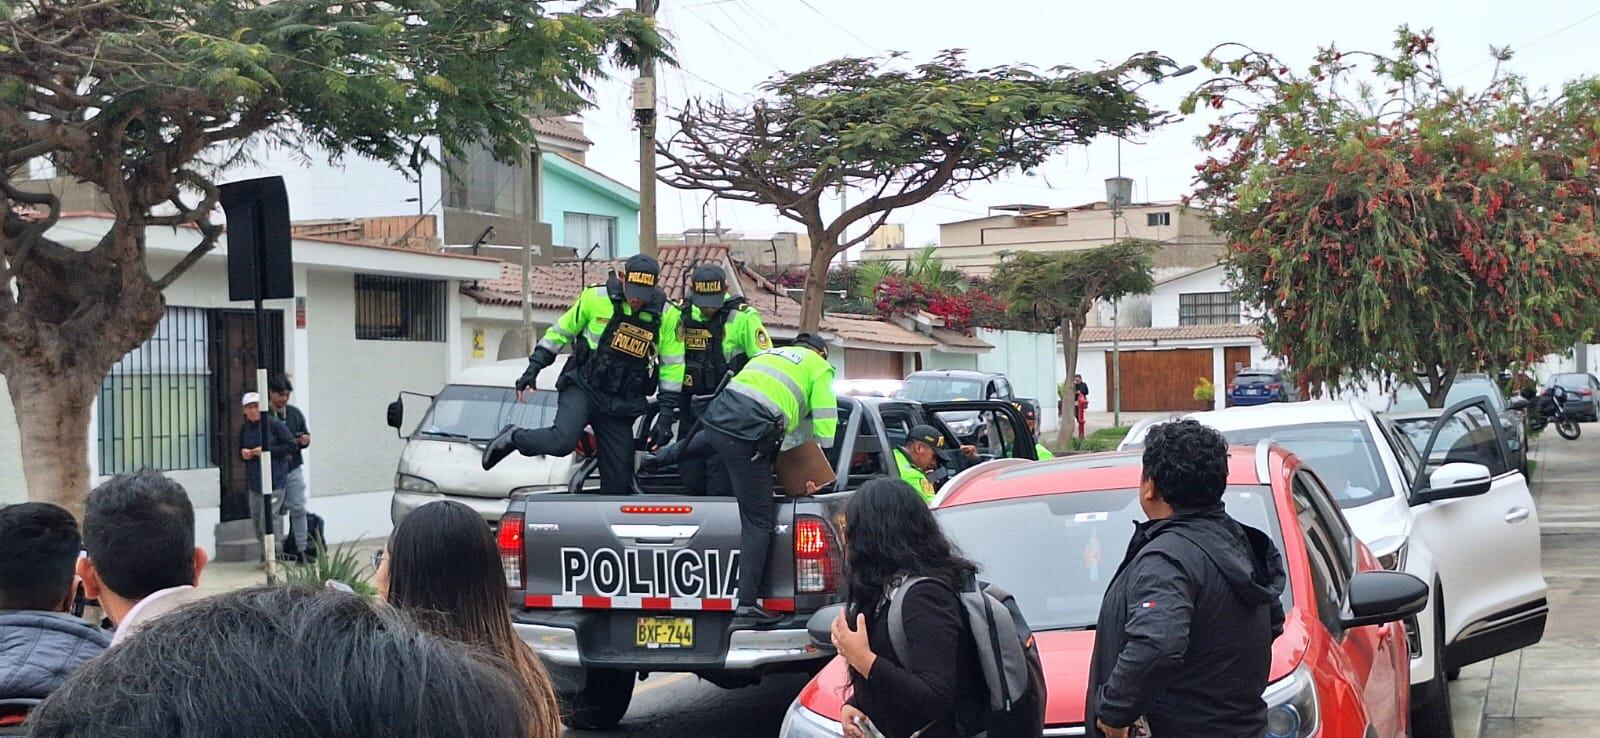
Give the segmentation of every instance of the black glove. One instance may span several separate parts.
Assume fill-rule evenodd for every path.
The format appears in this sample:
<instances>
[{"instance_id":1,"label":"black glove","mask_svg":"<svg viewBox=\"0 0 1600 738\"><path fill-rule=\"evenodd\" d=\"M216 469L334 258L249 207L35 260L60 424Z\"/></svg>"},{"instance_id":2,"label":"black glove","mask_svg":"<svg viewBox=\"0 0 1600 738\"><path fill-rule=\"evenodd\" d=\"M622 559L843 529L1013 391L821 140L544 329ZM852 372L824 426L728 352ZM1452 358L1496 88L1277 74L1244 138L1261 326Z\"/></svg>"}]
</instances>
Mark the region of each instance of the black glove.
<instances>
[{"instance_id":1,"label":"black glove","mask_svg":"<svg viewBox=\"0 0 1600 738\"><path fill-rule=\"evenodd\" d=\"M536 348L529 358L528 367L515 384L516 391L520 393L533 388L537 377L540 372L554 363L555 354L546 348L542 346Z\"/></svg>"},{"instance_id":2,"label":"black glove","mask_svg":"<svg viewBox=\"0 0 1600 738\"><path fill-rule=\"evenodd\" d=\"M674 437L673 428L676 422L674 416L667 412L661 412L656 419L648 440L651 449L660 449L671 443Z\"/></svg>"}]
</instances>

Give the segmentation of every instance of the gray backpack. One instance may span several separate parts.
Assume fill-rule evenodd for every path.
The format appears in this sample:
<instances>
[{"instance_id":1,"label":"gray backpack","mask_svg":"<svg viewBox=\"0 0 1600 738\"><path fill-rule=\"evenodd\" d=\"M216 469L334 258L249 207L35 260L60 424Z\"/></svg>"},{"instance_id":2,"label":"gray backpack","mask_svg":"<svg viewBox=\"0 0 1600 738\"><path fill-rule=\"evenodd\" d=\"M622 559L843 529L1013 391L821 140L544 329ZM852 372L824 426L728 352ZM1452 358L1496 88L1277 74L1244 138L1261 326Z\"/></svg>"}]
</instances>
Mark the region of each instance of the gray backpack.
<instances>
[{"instance_id":1,"label":"gray backpack","mask_svg":"<svg viewBox=\"0 0 1600 738\"><path fill-rule=\"evenodd\" d=\"M1042 663L1033 634L1013 596L1001 588L972 577L957 595L961 603L987 689L988 701L982 725L958 725L963 735L979 738L1036 738L1043 733L1046 692ZM903 594L926 577L909 577L900 581L889 593L888 627L891 644L901 666L913 670L914 653L909 645L904 627Z\"/></svg>"}]
</instances>

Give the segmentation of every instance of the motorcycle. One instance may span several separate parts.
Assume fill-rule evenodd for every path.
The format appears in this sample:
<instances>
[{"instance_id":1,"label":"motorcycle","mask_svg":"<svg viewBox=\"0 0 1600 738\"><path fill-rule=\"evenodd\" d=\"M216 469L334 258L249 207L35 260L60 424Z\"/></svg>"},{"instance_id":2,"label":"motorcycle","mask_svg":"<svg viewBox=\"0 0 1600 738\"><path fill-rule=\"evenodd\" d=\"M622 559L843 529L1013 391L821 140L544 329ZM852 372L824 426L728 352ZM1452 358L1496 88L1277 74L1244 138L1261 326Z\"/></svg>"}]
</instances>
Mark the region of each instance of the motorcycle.
<instances>
[{"instance_id":1,"label":"motorcycle","mask_svg":"<svg viewBox=\"0 0 1600 738\"><path fill-rule=\"evenodd\" d=\"M1513 404L1513 409L1532 408L1532 412L1528 413L1528 426L1531 431L1540 431L1550 423L1554 423L1558 434L1564 439L1575 440L1581 436L1581 429L1576 411L1568 409L1566 391L1558 386L1553 386L1540 393L1536 394L1531 388L1525 389L1519 399L1523 402Z\"/></svg>"}]
</instances>

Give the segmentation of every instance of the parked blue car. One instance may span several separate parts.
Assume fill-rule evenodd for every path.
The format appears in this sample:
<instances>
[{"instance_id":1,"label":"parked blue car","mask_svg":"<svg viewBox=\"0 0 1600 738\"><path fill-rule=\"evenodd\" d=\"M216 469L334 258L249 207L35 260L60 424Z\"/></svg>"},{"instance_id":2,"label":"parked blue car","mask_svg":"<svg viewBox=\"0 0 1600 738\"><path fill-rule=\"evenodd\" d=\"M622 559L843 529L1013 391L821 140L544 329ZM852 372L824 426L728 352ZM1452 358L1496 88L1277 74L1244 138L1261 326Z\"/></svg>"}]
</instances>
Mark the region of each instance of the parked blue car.
<instances>
[{"instance_id":1,"label":"parked blue car","mask_svg":"<svg viewBox=\"0 0 1600 738\"><path fill-rule=\"evenodd\" d=\"M1227 388L1226 400L1229 406L1247 406L1278 402L1294 402L1300 399L1298 387L1282 371L1266 370L1244 370L1237 375Z\"/></svg>"}]
</instances>

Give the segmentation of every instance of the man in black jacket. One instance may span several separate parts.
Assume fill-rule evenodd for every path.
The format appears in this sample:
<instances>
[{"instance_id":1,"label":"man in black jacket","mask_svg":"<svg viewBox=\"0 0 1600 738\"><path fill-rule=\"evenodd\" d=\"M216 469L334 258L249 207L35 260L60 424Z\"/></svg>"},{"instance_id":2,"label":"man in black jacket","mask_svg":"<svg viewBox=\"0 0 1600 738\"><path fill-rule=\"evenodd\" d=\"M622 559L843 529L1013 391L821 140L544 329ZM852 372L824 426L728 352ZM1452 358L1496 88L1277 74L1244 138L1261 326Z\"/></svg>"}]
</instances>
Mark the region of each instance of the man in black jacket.
<instances>
[{"instance_id":1,"label":"man in black jacket","mask_svg":"<svg viewBox=\"0 0 1600 738\"><path fill-rule=\"evenodd\" d=\"M1144 451L1140 503L1149 521L1139 525L1124 559L1107 590L1098 621L1086 703L1089 735L1124 738L1142 717L1154 736L1205 736L1209 738L1258 738L1265 733L1267 709L1261 695L1268 682L1272 641L1282 631L1284 614L1280 597L1287 577L1277 547L1265 533L1235 522L1221 503L1228 476L1228 447L1221 434L1191 419L1157 426L1149 433Z\"/></svg>"}]
</instances>

